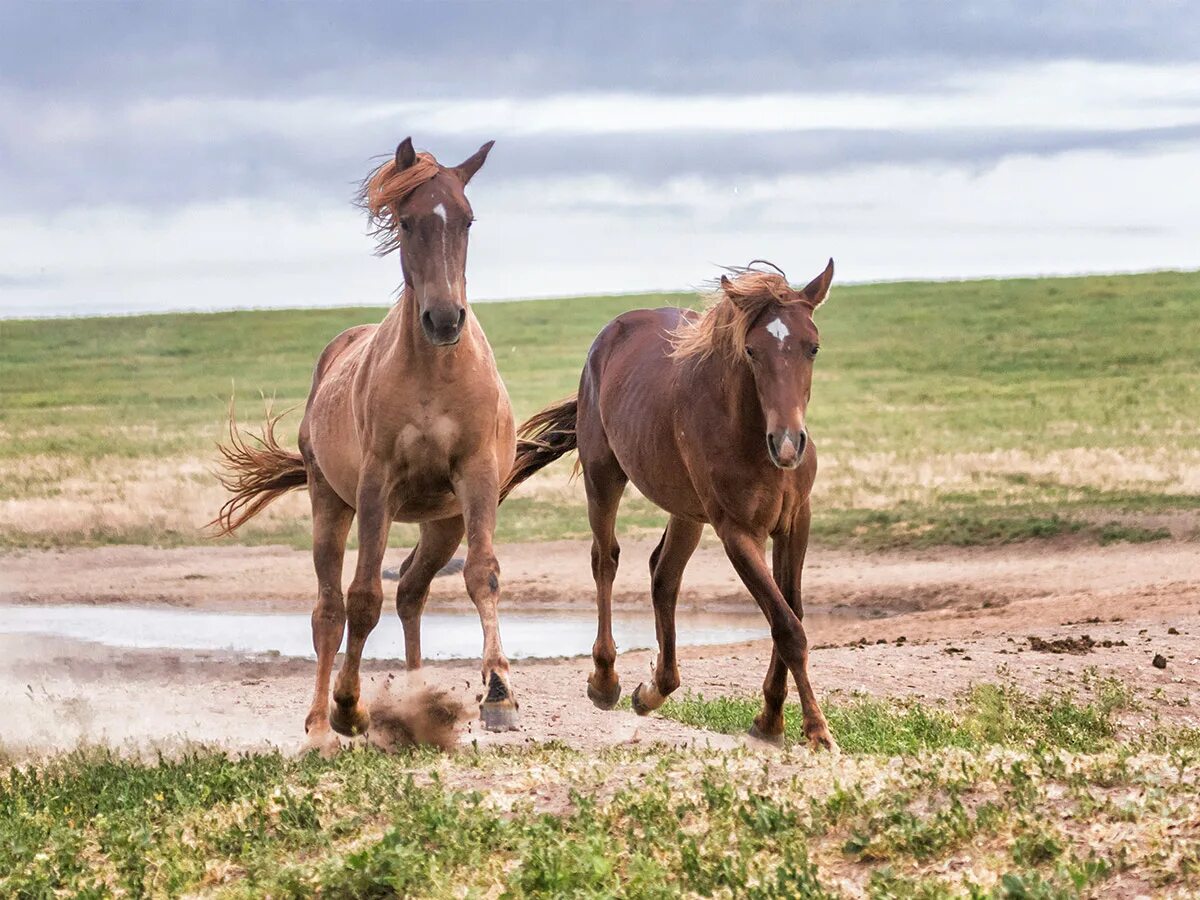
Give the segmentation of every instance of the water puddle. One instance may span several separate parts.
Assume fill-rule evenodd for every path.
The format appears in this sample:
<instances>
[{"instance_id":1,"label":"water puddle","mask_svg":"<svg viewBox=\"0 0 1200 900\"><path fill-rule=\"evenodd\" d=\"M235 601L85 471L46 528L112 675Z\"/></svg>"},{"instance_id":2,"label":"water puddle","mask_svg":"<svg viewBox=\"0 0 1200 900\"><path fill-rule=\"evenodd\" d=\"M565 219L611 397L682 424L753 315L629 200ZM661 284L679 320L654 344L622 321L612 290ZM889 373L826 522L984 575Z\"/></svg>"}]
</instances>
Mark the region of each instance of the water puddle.
<instances>
[{"instance_id":1,"label":"water puddle","mask_svg":"<svg viewBox=\"0 0 1200 900\"><path fill-rule=\"evenodd\" d=\"M110 606L22 606L0 608L0 633L49 635L125 648L153 648L257 654L273 653L287 657L314 658L309 614L284 613L257 614ZM594 612L582 610L537 612L505 611L501 617L502 640L511 659L589 654L597 631ZM423 616L422 643L426 660L478 658L483 640L477 615L470 612L428 612ZM769 630L761 613L702 613L678 611L677 638L679 645L702 645L734 642L769 637ZM652 610L614 613L613 633L619 650L656 647ZM403 631L397 616L385 614L371 635L364 656L376 659L403 658Z\"/></svg>"}]
</instances>

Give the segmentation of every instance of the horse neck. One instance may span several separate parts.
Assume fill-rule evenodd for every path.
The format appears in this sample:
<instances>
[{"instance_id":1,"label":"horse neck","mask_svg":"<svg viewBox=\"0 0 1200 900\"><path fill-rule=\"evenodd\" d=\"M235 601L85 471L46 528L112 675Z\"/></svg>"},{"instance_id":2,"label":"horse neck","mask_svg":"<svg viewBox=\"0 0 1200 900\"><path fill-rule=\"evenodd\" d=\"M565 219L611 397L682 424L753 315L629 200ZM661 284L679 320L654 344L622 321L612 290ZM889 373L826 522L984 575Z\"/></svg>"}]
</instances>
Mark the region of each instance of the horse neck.
<instances>
[{"instance_id":1,"label":"horse neck","mask_svg":"<svg viewBox=\"0 0 1200 900\"><path fill-rule=\"evenodd\" d=\"M693 396L711 396L719 407L725 411L732 433L737 434L752 428L758 429L765 421L752 373L747 364L732 361L719 353L715 353L697 364L693 370L693 386L689 393Z\"/></svg>"}]
</instances>

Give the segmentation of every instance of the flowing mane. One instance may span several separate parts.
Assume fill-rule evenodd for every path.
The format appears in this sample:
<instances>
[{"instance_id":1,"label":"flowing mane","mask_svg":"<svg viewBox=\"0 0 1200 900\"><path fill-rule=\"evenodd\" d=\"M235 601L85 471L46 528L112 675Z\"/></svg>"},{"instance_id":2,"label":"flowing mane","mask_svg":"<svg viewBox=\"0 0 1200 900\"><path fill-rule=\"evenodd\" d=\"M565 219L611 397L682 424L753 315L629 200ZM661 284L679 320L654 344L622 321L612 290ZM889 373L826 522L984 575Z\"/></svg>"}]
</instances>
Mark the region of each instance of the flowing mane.
<instances>
[{"instance_id":1,"label":"flowing mane","mask_svg":"<svg viewBox=\"0 0 1200 900\"><path fill-rule=\"evenodd\" d=\"M441 170L441 166L430 153L420 152L411 166L399 171L394 158L390 158L371 172L363 182L356 198L358 205L367 212L372 227L370 234L377 239L377 255L386 255L399 247L399 223L395 215L395 206L419 186L433 179Z\"/></svg>"},{"instance_id":2,"label":"flowing mane","mask_svg":"<svg viewBox=\"0 0 1200 900\"><path fill-rule=\"evenodd\" d=\"M677 359L692 357L704 358L718 352L730 360L739 360L744 352L747 332L762 310L775 305L783 306L798 303L815 308L803 293L793 290L781 272L766 272L747 267L730 269L734 277L721 277L716 290L708 296L707 307L701 317L687 321L676 328L670 336L673 347L672 356Z\"/></svg>"}]
</instances>

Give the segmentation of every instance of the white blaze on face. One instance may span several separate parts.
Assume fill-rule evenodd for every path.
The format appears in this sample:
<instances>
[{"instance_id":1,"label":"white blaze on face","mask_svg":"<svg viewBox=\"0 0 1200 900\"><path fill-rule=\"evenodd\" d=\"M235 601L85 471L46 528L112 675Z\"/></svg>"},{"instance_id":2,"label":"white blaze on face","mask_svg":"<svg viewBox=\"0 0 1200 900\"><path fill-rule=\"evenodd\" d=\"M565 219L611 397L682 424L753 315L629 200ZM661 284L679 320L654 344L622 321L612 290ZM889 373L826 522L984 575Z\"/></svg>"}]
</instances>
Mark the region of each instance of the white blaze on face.
<instances>
[{"instance_id":1,"label":"white blaze on face","mask_svg":"<svg viewBox=\"0 0 1200 900\"><path fill-rule=\"evenodd\" d=\"M782 346L785 339L790 333L786 325L777 317L772 322L767 325L767 331L778 340Z\"/></svg>"},{"instance_id":2,"label":"white blaze on face","mask_svg":"<svg viewBox=\"0 0 1200 900\"><path fill-rule=\"evenodd\" d=\"M440 218L443 224L441 235L444 274L448 290L453 297L454 290L451 280L448 261L447 238L447 213L443 203L439 203L433 208L432 212Z\"/></svg>"}]
</instances>

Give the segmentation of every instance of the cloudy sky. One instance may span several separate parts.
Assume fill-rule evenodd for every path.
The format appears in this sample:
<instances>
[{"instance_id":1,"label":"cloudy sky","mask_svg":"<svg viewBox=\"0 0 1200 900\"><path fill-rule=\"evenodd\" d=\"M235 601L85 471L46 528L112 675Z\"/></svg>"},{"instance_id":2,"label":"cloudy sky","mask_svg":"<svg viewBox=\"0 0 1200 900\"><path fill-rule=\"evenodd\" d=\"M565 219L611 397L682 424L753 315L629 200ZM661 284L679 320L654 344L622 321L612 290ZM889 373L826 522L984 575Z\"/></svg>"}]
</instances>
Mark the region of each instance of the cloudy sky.
<instances>
[{"instance_id":1,"label":"cloudy sky","mask_svg":"<svg viewBox=\"0 0 1200 900\"><path fill-rule=\"evenodd\" d=\"M479 220L472 232L468 290L474 300L695 286L712 274L714 265L765 256L805 281L832 255L844 281L1200 267L1200 7L1189 2L957 3L452 3L141 3L0 1L0 315L54 315L169 309L385 303L400 279L397 260L374 258L362 217L350 204L355 182L405 135L453 165L491 138L498 144L469 191Z\"/></svg>"}]
</instances>

